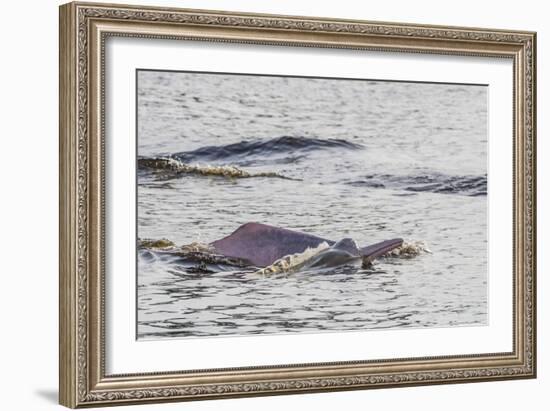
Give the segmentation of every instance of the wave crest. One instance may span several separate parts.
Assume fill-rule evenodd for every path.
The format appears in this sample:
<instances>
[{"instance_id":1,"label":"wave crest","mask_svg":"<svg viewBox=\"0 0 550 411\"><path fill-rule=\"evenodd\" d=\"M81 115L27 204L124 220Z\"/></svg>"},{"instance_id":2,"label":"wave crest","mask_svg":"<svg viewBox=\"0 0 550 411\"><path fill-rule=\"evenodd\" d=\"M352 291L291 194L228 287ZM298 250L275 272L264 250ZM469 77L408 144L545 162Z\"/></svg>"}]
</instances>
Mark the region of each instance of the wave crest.
<instances>
[{"instance_id":1,"label":"wave crest","mask_svg":"<svg viewBox=\"0 0 550 411\"><path fill-rule=\"evenodd\" d=\"M300 157L297 153L305 153L310 151L334 148L346 149L353 150L362 148L362 145L341 139L323 139L308 137L283 136L278 138L251 140L245 140L227 145L211 146L202 147L195 150L173 154L172 157L184 162L208 161L209 162L228 162L238 163L243 160L248 164L252 163L251 157L261 157L268 160L274 156L282 154L291 154L290 160L294 160ZM276 162L281 162L280 157Z\"/></svg>"},{"instance_id":2,"label":"wave crest","mask_svg":"<svg viewBox=\"0 0 550 411\"><path fill-rule=\"evenodd\" d=\"M192 165L184 163L177 159L169 157L142 157L138 159L138 168L143 171L145 170L153 173L156 177L164 179L176 178L180 176L187 175L215 176L229 178L243 178L266 177L271 177L285 179L292 179L281 174L274 172L261 172L253 173L231 165L222 165L218 166L210 165Z\"/></svg>"}]
</instances>

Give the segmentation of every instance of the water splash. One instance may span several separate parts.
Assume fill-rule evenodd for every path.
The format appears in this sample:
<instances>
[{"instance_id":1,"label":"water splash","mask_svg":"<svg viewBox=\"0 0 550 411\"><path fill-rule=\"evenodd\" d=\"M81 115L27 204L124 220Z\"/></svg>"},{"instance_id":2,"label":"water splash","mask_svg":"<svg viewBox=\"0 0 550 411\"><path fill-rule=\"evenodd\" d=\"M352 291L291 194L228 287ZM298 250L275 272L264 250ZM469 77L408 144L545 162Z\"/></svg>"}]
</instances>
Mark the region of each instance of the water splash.
<instances>
[{"instance_id":1,"label":"water splash","mask_svg":"<svg viewBox=\"0 0 550 411\"><path fill-rule=\"evenodd\" d=\"M425 243L421 241L414 241L412 242L404 242L401 246L394 249L384 254L382 257L403 258L412 258L424 253L433 253L427 247Z\"/></svg>"},{"instance_id":2,"label":"water splash","mask_svg":"<svg viewBox=\"0 0 550 411\"><path fill-rule=\"evenodd\" d=\"M292 180L291 178L275 172L263 172L253 173L231 165L223 165L219 166L209 165L192 165L184 163L174 158L168 157L161 157L145 158L138 158L138 169L151 171L155 176L163 179L176 178L183 175L218 176L232 179L239 178L271 177Z\"/></svg>"},{"instance_id":3,"label":"water splash","mask_svg":"<svg viewBox=\"0 0 550 411\"><path fill-rule=\"evenodd\" d=\"M318 254L322 251L328 249L330 246L325 242L323 242L314 248L308 248L301 253L297 253L285 256L277 260L269 266L255 272L254 274L265 276L270 276L276 274L293 272L299 270L303 263Z\"/></svg>"},{"instance_id":4,"label":"water splash","mask_svg":"<svg viewBox=\"0 0 550 411\"><path fill-rule=\"evenodd\" d=\"M175 248L175 243L167 239L153 240L155 239L138 239L138 248L145 249L151 249L164 250L171 249Z\"/></svg>"},{"instance_id":5,"label":"water splash","mask_svg":"<svg viewBox=\"0 0 550 411\"><path fill-rule=\"evenodd\" d=\"M180 251L183 253L207 253L214 254L214 249L211 245L204 243L196 241L186 245L184 245L180 247Z\"/></svg>"}]
</instances>

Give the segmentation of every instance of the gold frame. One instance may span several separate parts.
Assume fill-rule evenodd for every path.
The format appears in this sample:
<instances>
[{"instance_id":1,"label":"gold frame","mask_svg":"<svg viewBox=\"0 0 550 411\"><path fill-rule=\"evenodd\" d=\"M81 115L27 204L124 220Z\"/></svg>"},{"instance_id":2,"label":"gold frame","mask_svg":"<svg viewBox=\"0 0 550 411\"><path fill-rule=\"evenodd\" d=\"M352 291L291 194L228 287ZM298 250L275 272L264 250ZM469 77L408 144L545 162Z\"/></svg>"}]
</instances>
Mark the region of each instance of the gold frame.
<instances>
[{"instance_id":1,"label":"gold frame","mask_svg":"<svg viewBox=\"0 0 550 411\"><path fill-rule=\"evenodd\" d=\"M311 18L301 17L83 3L68 3L60 8L60 403L69 407L95 406L175 400L192 400L273 394L281 394L524 378L534 378L536 374L536 156L535 104L536 33L527 32ZM513 352L475 355L366 361L158 373L147 373L136 375L105 375L104 364L104 184L103 149L104 42L108 36L126 36L148 38L188 39L273 45L343 48L405 52L499 57L512 59L514 64L514 205L514 313Z\"/></svg>"}]
</instances>

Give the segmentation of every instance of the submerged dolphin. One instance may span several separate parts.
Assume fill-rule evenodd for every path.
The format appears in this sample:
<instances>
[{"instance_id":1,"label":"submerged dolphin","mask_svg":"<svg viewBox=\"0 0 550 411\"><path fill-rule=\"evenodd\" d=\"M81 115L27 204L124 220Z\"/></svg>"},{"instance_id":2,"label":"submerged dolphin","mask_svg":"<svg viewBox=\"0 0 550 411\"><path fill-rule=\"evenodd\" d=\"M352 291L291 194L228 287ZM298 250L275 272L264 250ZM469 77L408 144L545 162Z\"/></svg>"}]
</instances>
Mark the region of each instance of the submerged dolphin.
<instances>
[{"instance_id":1,"label":"submerged dolphin","mask_svg":"<svg viewBox=\"0 0 550 411\"><path fill-rule=\"evenodd\" d=\"M240 227L229 236L210 243L216 253L249 262L252 266L265 267L270 265L281 258L291 254L302 253L309 248L315 248L324 242L330 246L313 257L306 262L307 268L333 267L359 260L369 262L382 255L402 245L403 239L395 239L383 241L360 249L353 239L346 238L337 242L309 234L257 223L246 223Z\"/></svg>"}]
</instances>

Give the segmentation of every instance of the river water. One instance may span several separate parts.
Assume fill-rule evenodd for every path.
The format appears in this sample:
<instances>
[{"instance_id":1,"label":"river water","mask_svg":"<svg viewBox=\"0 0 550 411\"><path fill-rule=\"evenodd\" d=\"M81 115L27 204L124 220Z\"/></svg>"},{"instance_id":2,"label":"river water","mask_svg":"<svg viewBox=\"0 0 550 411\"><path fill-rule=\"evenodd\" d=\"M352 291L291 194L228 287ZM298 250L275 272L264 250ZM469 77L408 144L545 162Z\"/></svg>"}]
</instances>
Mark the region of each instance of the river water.
<instances>
[{"instance_id":1,"label":"river water","mask_svg":"<svg viewBox=\"0 0 550 411\"><path fill-rule=\"evenodd\" d=\"M258 222L309 233L333 240L351 237L361 246L396 237L425 244L428 250L410 258L381 258L370 268L341 267L330 272L299 272L271 277L260 276L247 269L200 270L176 257L148 249L139 249L137 269L137 338L145 339L362 330L402 327L445 327L487 324L487 90L486 86L150 71L138 72L138 159L169 159L174 164L182 165L184 171L138 169L138 238L143 239L167 239L179 246L195 242L208 243L228 235L246 222ZM214 166L236 171L232 177L216 175Z\"/></svg>"}]
</instances>

